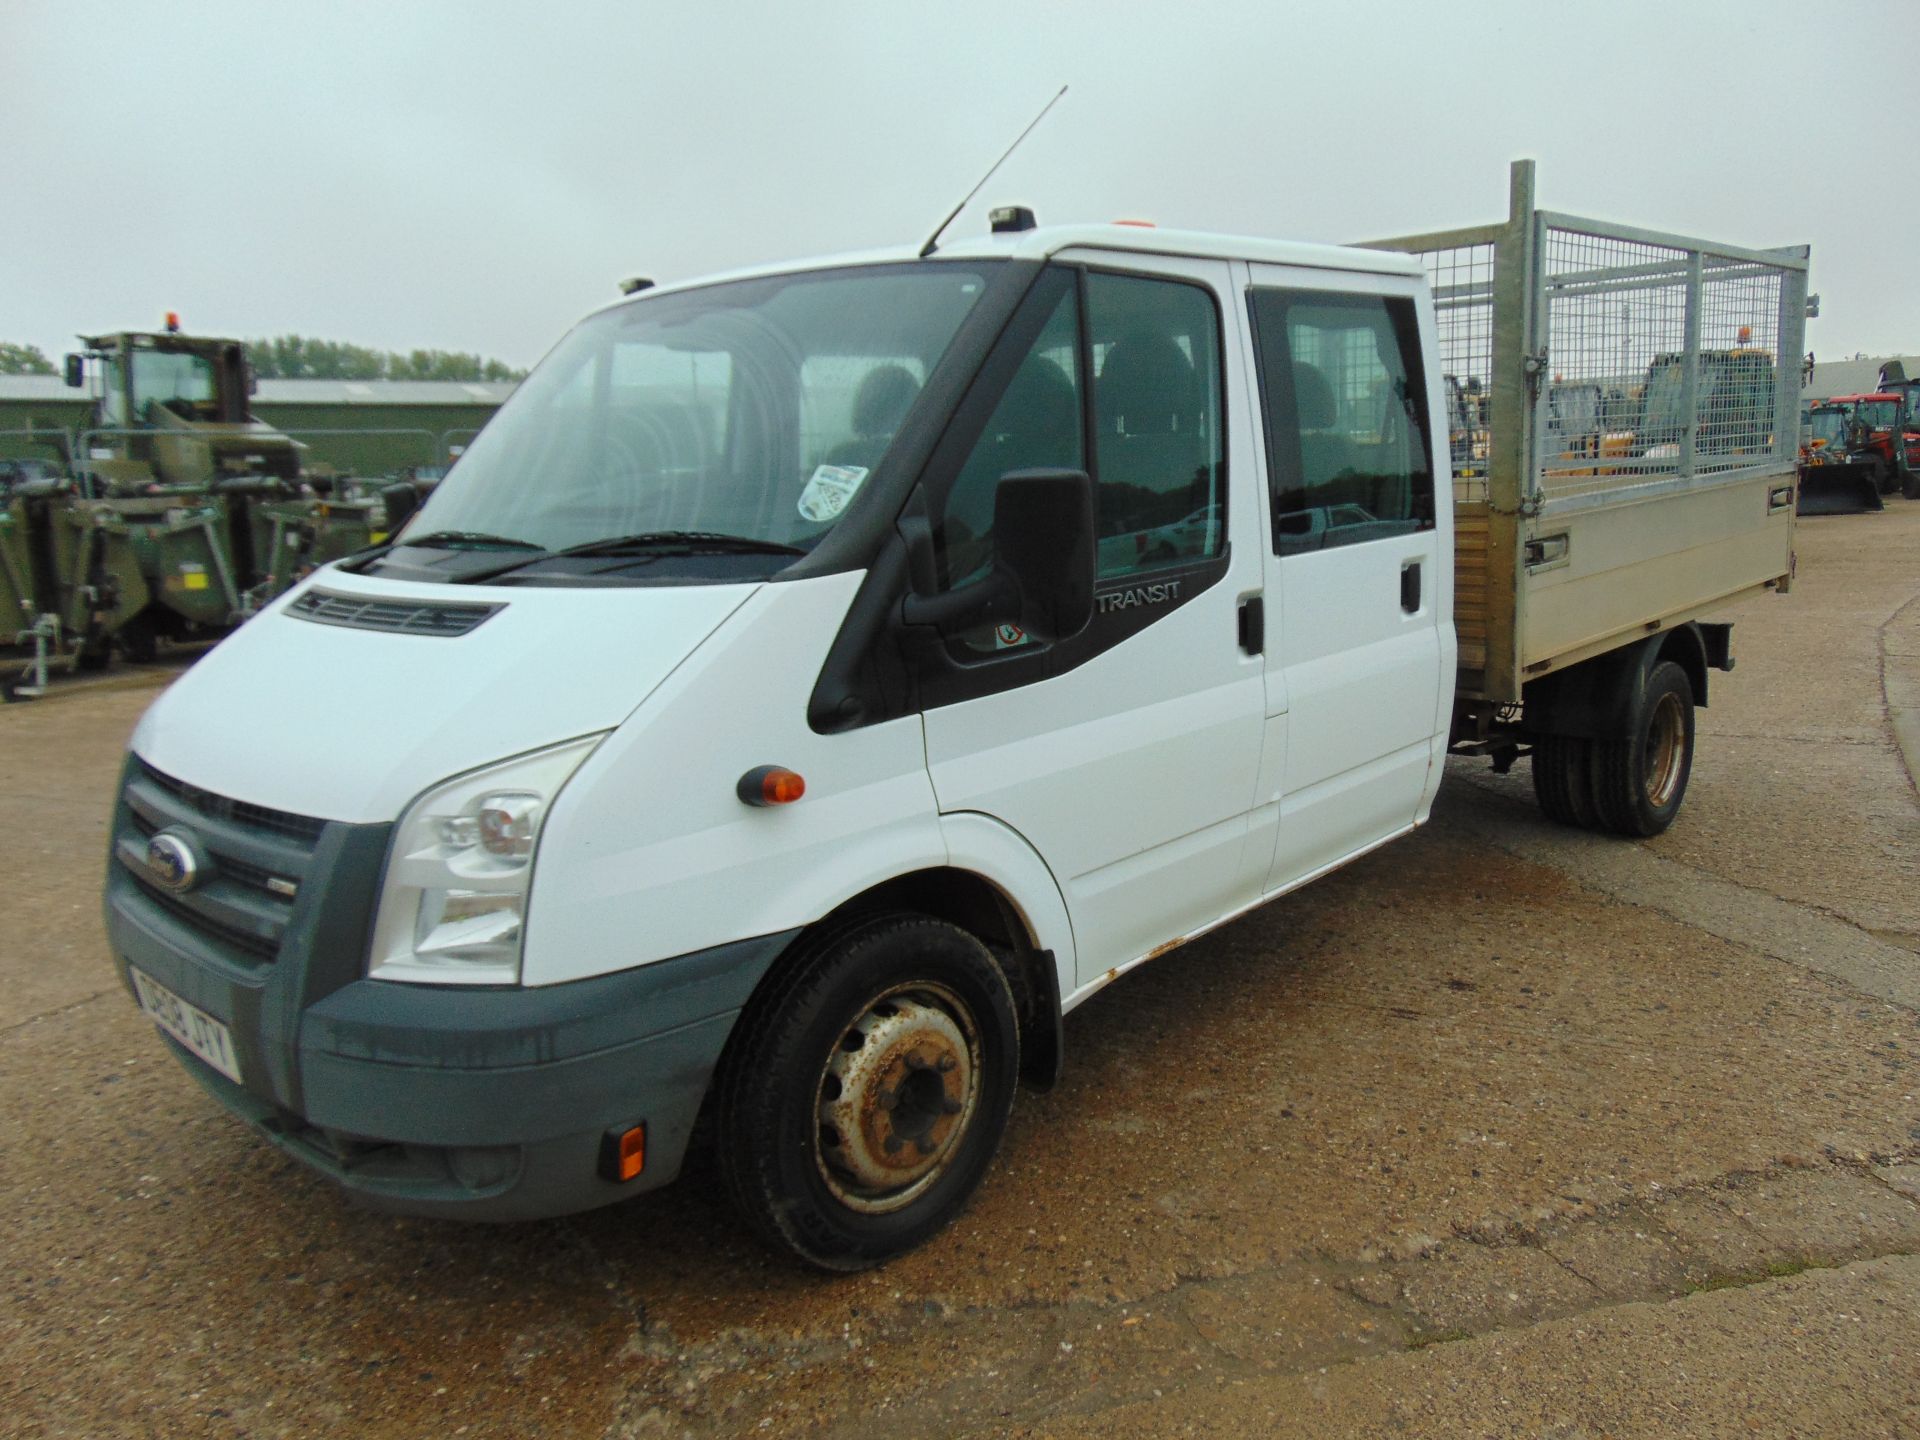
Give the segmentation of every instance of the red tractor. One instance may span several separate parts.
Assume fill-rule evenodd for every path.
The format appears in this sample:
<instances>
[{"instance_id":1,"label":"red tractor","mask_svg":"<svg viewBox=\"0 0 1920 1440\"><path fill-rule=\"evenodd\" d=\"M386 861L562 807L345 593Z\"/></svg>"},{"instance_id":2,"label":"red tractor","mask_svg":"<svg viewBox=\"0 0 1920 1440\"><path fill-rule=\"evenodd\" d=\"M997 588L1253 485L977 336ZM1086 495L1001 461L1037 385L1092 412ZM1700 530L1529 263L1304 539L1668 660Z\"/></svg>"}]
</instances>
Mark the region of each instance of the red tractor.
<instances>
[{"instance_id":1,"label":"red tractor","mask_svg":"<svg viewBox=\"0 0 1920 1440\"><path fill-rule=\"evenodd\" d=\"M1882 391L1874 393L1831 397L1831 403L1851 407L1858 434L1851 448L1859 462L1871 467L1876 488L1883 496L1898 488L1911 499L1915 494L1916 478L1909 459L1920 458L1920 425L1911 412L1906 394L1901 391Z\"/></svg>"},{"instance_id":2,"label":"red tractor","mask_svg":"<svg viewBox=\"0 0 1920 1440\"><path fill-rule=\"evenodd\" d=\"M1903 404L1902 424L1908 455L1908 464L1900 478L1902 494L1908 499L1920 499L1920 379L1907 379L1901 361L1894 360L1884 363L1880 373L1879 393L1899 396Z\"/></svg>"}]
</instances>

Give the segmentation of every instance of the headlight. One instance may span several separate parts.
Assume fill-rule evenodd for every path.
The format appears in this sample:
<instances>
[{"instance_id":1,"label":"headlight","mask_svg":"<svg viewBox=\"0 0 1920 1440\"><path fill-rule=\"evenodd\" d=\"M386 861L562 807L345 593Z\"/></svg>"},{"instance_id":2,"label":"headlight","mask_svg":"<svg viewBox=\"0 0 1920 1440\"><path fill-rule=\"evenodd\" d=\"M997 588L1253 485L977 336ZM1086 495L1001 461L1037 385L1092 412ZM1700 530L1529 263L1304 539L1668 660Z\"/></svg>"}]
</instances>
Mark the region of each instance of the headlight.
<instances>
[{"instance_id":1,"label":"headlight","mask_svg":"<svg viewBox=\"0 0 1920 1440\"><path fill-rule=\"evenodd\" d=\"M397 825L378 910L368 975L385 980L447 984L516 984L520 978L523 925L540 825L561 788L603 737L596 735L462 775L423 794Z\"/></svg>"},{"instance_id":2,"label":"headlight","mask_svg":"<svg viewBox=\"0 0 1920 1440\"><path fill-rule=\"evenodd\" d=\"M1651 460L1678 460L1681 449L1677 443L1670 442L1649 447L1645 451L1644 458Z\"/></svg>"}]
</instances>

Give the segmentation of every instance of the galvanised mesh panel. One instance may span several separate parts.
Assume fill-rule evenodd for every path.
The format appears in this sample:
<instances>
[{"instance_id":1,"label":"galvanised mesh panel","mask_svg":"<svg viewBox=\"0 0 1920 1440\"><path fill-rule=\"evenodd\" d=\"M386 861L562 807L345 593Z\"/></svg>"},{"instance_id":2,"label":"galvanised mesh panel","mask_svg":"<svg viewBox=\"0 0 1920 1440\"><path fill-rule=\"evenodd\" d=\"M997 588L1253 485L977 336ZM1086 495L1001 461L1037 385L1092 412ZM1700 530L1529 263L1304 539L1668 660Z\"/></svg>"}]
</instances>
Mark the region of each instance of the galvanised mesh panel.
<instances>
[{"instance_id":1,"label":"galvanised mesh panel","mask_svg":"<svg viewBox=\"0 0 1920 1440\"><path fill-rule=\"evenodd\" d=\"M1536 487L1544 502L1675 484L1770 462L1777 448L1773 432L1782 270L1745 261L1731 261L1685 248L1556 227L1547 229L1541 259L1543 299L1540 335L1549 377L1535 435Z\"/></svg>"},{"instance_id":2,"label":"galvanised mesh panel","mask_svg":"<svg viewBox=\"0 0 1920 1440\"><path fill-rule=\"evenodd\" d=\"M1487 464L1489 411L1494 359L1493 290L1496 246L1486 243L1417 252L1426 266L1435 304L1437 336L1448 406L1446 426L1456 502L1464 504L1488 502Z\"/></svg>"}]
</instances>

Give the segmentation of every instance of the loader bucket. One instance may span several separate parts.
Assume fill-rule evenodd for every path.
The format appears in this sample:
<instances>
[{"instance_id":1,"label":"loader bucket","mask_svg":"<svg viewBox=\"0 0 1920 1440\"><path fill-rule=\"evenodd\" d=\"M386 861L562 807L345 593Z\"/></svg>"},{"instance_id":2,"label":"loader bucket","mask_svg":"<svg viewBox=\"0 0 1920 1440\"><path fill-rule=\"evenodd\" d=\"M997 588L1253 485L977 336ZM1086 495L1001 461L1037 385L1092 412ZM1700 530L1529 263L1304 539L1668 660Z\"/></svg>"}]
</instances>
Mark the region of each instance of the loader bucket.
<instances>
[{"instance_id":1,"label":"loader bucket","mask_svg":"<svg viewBox=\"0 0 1920 1440\"><path fill-rule=\"evenodd\" d=\"M1801 468L1796 513L1801 516L1861 513L1884 510L1884 504L1877 485L1874 466L1850 463L1805 466Z\"/></svg>"}]
</instances>

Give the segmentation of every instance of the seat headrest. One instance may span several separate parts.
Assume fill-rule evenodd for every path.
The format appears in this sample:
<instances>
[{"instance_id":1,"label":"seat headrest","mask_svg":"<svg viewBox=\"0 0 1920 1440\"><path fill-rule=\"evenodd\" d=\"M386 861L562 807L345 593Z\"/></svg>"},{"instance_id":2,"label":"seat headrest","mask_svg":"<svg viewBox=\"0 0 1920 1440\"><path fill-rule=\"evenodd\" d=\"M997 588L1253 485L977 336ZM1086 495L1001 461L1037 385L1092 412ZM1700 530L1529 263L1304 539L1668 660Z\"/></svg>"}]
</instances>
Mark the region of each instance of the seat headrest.
<instances>
[{"instance_id":1,"label":"seat headrest","mask_svg":"<svg viewBox=\"0 0 1920 1440\"><path fill-rule=\"evenodd\" d=\"M1115 427L1129 435L1195 432L1200 408L1197 378L1191 360L1169 336L1151 333L1135 333L1114 342L1098 375L1097 394L1102 428Z\"/></svg>"},{"instance_id":2,"label":"seat headrest","mask_svg":"<svg viewBox=\"0 0 1920 1440\"><path fill-rule=\"evenodd\" d=\"M1337 406L1331 385L1317 367L1304 362L1293 362L1293 376L1298 424L1302 430L1326 430L1334 428L1338 417Z\"/></svg>"},{"instance_id":3,"label":"seat headrest","mask_svg":"<svg viewBox=\"0 0 1920 1440\"><path fill-rule=\"evenodd\" d=\"M863 437L889 436L894 433L920 391L920 383L903 365L883 364L868 372L855 392L851 416L854 432Z\"/></svg>"}]
</instances>

